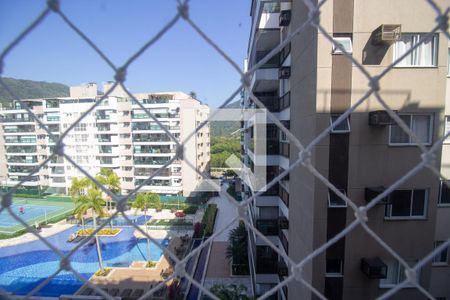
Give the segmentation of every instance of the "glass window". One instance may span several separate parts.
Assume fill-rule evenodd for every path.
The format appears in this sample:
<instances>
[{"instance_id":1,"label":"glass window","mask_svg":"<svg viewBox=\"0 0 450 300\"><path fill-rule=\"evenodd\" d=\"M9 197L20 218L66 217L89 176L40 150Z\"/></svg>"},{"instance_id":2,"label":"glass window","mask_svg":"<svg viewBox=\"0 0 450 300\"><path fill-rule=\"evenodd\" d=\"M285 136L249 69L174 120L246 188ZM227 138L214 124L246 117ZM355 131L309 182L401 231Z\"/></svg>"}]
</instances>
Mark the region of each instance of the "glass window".
<instances>
[{"instance_id":1,"label":"glass window","mask_svg":"<svg viewBox=\"0 0 450 300\"><path fill-rule=\"evenodd\" d=\"M437 66L437 54L438 36L436 33L431 39L425 40L426 33L402 33L400 40L395 43L394 50L394 61L400 58L407 53L409 53L396 65L400 67L419 66ZM417 45L417 44L421 44L419 46L410 52L410 49Z\"/></svg>"},{"instance_id":2,"label":"glass window","mask_svg":"<svg viewBox=\"0 0 450 300\"><path fill-rule=\"evenodd\" d=\"M427 199L427 190L423 189L419 189L415 190L396 190L391 193L390 198L390 204L386 205L385 216L389 218L404 217L425 217L426 213Z\"/></svg>"},{"instance_id":3,"label":"glass window","mask_svg":"<svg viewBox=\"0 0 450 300\"><path fill-rule=\"evenodd\" d=\"M338 119L340 115L331 115L330 120L330 124L332 127L331 133L346 133L350 132L350 122L348 117L344 119L344 120L337 124L335 124L336 120Z\"/></svg>"},{"instance_id":4,"label":"glass window","mask_svg":"<svg viewBox=\"0 0 450 300\"><path fill-rule=\"evenodd\" d=\"M331 190L329 190L328 197L328 206L331 207L347 207L347 203L338 195L333 191ZM345 196L346 194L345 190L340 190Z\"/></svg>"},{"instance_id":5,"label":"glass window","mask_svg":"<svg viewBox=\"0 0 450 300\"><path fill-rule=\"evenodd\" d=\"M448 247L447 247L439 253L433 258L433 264L436 265L448 265L449 249ZM434 244L434 249L435 249L444 243L444 241L435 241Z\"/></svg>"},{"instance_id":6,"label":"glass window","mask_svg":"<svg viewBox=\"0 0 450 300\"><path fill-rule=\"evenodd\" d=\"M326 277L331 277L342 276L343 272L343 260L341 259L327 259L326 262Z\"/></svg>"},{"instance_id":7,"label":"glass window","mask_svg":"<svg viewBox=\"0 0 450 300\"><path fill-rule=\"evenodd\" d=\"M382 279L380 279L380 284L379 284L381 288L389 288L394 286L402 282L406 279L405 274L405 270L404 266L400 264L397 260L391 259L393 260L390 260L386 263L387 267L387 274L386 278ZM406 263L410 266L414 266L416 262L414 261L406 261ZM420 271L418 271L417 273L417 277L420 281ZM409 283L404 286L408 287L412 287L413 286Z\"/></svg>"},{"instance_id":8,"label":"glass window","mask_svg":"<svg viewBox=\"0 0 450 300\"><path fill-rule=\"evenodd\" d=\"M450 116L446 116L445 119L444 136L446 136L450 131ZM446 143L450 142L450 136L444 140L444 143Z\"/></svg>"},{"instance_id":9,"label":"glass window","mask_svg":"<svg viewBox=\"0 0 450 300\"><path fill-rule=\"evenodd\" d=\"M338 44L348 53L352 53L352 41L350 37L333 37L333 41ZM340 49L333 43L333 47L332 52L334 54L343 54L344 52Z\"/></svg>"},{"instance_id":10,"label":"glass window","mask_svg":"<svg viewBox=\"0 0 450 300\"><path fill-rule=\"evenodd\" d=\"M450 188L443 182L445 181L441 181L440 184L440 191L438 204L445 204L450 205ZM450 181L447 181L447 184L450 183Z\"/></svg>"},{"instance_id":11,"label":"glass window","mask_svg":"<svg viewBox=\"0 0 450 300\"><path fill-rule=\"evenodd\" d=\"M432 136L432 116L428 114L429 115L421 115L403 114L399 116L406 124L412 132L414 132L418 139L424 144L431 144ZM398 124L390 125L390 138L389 143L392 145L398 144L399 145L412 145L416 144L413 140Z\"/></svg>"}]
</instances>

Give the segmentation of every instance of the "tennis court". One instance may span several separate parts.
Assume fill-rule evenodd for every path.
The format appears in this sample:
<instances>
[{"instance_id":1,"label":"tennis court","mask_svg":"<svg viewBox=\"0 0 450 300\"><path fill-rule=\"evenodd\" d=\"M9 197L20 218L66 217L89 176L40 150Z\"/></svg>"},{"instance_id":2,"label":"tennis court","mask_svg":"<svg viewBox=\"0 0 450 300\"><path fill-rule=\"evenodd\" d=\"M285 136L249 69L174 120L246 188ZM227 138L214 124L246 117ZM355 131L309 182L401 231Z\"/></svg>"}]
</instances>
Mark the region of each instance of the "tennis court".
<instances>
[{"instance_id":1,"label":"tennis court","mask_svg":"<svg viewBox=\"0 0 450 300\"><path fill-rule=\"evenodd\" d=\"M30 225L41 224L45 224L67 215L73 211L74 205L73 203L64 201L51 201L44 199L14 198L12 208L13 212ZM7 211L2 211L0 214L0 233L13 233L24 228L21 224L14 219Z\"/></svg>"}]
</instances>

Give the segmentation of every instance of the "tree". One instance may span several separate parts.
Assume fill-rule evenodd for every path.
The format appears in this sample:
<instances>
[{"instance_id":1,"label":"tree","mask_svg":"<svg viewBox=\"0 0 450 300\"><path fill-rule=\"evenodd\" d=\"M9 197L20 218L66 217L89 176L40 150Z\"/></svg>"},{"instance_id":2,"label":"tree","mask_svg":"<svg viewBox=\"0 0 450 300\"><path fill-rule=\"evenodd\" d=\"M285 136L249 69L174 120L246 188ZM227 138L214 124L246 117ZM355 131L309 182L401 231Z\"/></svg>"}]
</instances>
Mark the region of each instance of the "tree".
<instances>
[{"instance_id":1,"label":"tree","mask_svg":"<svg viewBox=\"0 0 450 300\"><path fill-rule=\"evenodd\" d=\"M110 168L101 168L100 172L96 175L96 179L113 193L117 194L121 192L120 179L118 175ZM110 205L110 207L107 207L108 212L112 207L111 201L112 201L111 197L108 195L106 195L106 203Z\"/></svg>"},{"instance_id":2,"label":"tree","mask_svg":"<svg viewBox=\"0 0 450 300\"><path fill-rule=\"evenodd\" d=\"M75 215L83 217L88 210L92 210L93 218L93 231L97 227L96 220L96 215L104 216L103 206L105 205L105 201L102 197L102 193L101 190L97 189L91 184L85 195L82 195L76 198L76 207L74 211ZM99 261L100 269L102 270L104 269L103 264L100 247L99 239L97 234L95 234L95 239Z\"/></svg>"},{"instance_id":3,"label":"tree","mask_svg":"<svg viewBox=\"0 0 450 300\"><path fill-rule=\"evenodd\" d=\"M132 207L137 209L136 210L140 209L144 211L145 226L147 234L148 236L147 215L147 210L153 206L158 204L158 202L160 207L160 198L158 194L150 192L146 192L142 193L139 193L136 197L135 201L132 203ZM148 260L151 261L150 257L150 239L147 237Z\"/></svg>"},{"instance_id":4,"label":"tree","mask_svg":"<svg viewBox=\"0 0 450 300\"><path fill-rule=\"evenodd\" d=\"M248 248L247 231L243 222L240 222L238 226L234 229L230 230L228 239L229 243L226 250L226 256L231 262L235 264L248 265Z\"/></svg>"},{"instance_id":5,"label":"tree","mask_svg":"<svg viewBox=\"0 0 450 300\"><path fill-rule=\"evenodd\" d=\"M80 204L82 199L81 199L86 193L88 188L91 184L88 178L73 178L71 182L71 186L69 189L69 193L72 198L73 201L78 205ZM76 219L81 220L81 221L83 229L85 229L84 217L85 211L82 213L83 209L78 211L76 210L74 211Z\"/></svg>"},{"instance_id":6,"label":"tree","mask_svg":"<svg viewBox=\"0 0 450 300\"><path fill-rule=\"evenodd\" d=\"M194 99L197 99L197 95L196 92L192 91L189 93L189 96Z\"/></svg>"},{"instance_id":7,"label":"tree","mask_svg":"<svg viewBox=\"0 0 450 300\"><path fill-rule=\"evenodd\" d=\"M212 293L220 299L223 300L250 300L250 299L247 295L247 289L244 285L240 284L239 286L233 284L229 285L218 284L214 285L210 288L211 293ZM211 299L211 298L207 296L203 296L201 300L207 300Z\"/></svg>"}]
</instances>

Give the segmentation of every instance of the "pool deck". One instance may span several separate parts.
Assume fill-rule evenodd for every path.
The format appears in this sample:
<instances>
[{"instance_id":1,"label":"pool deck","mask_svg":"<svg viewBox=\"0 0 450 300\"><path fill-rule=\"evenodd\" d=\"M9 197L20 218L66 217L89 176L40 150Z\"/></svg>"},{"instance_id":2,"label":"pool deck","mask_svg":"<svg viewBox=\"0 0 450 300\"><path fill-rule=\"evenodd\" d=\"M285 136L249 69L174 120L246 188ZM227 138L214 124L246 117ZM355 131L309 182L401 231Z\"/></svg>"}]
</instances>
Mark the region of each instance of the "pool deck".
<instances>
[{"instance_id":1,"label":"pool deck","mask_svg":"<svg viewBox=\"0 0 450 300\"><path fill-rule=\"evenodd\" d=\"M14 238L2 240L0 240L0 247L4 247L17 245L19 244L31 242L39 239L38 238L38 237L31 233L26 233L22 235ZM66 230L76 225L71 224L63 224L63 222L59 222L61 223L51 224L53 225L44 226L39 232L39 234L43 237L48 237L58 233Z\"/></svg>"},{"instance_id":2,"label":"pool deck","mask_svg":"<svg viewBox=\"0 0 450 300\"><path fill-rule=\"evenodd\" d=\"M114 289L119 289L119 295L126 289L130 289L135 290L140 289L146 292L153 288L160 283L164 281L164 279L161 274L164 272L171 275L173 271L173 266L170 265L169 261L165 255L162 255L155 268L145 268L146 261L134 261L128 268L112 268L112 271L105 277L92 276L89 280L89 282L96 285L100 288L105 288L109 290ZM179 237L174 237L168 246L168 250L174 253L176 247L179 247L183 243ZM90 288L86 283L75 293L78 295L82 294L85 289ZM170 284L171 280L166 283L166 286Z\"/></svg>"}]
</instances>

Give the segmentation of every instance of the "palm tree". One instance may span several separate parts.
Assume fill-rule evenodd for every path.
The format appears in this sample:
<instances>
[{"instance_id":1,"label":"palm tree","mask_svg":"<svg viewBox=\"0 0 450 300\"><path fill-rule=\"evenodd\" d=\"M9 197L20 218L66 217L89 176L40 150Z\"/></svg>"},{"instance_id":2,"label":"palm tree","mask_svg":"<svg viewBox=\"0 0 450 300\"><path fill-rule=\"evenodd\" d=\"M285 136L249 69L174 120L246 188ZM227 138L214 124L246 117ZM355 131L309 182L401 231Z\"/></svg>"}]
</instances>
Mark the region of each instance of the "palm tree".
<instances>
[{"instance_id":1,"label":"palm tree","mask_svg":"<svg viewBox=\"0 0 450 300\"><path fill-rule=\"evenodd\" d=\"M108 168L101 168L100 173L97 174L96 179L113 193L117 194L121 192L120 179L119 177L112 169ZM107 204L109 203L110 207L107 207L108 212L112 207L111 201L113 200L111 198L108 194L106 197Z\"/></svg>"},{"instance_id":2,"label":"palm tree","mask_svg":"<svg viewBox=\"0 0 450 300\"><path fill-rule=\"evenodd\" d=\"M229 258L230 262L244 265L248 265L248 248L247 231L243 222L239 222L239 226L231 230L230 230L228 239L229 243L226 250L226 258Z\"/></svg>"},{"instance_id":3,"label":"palm tree","mask_svg":"<svg viewBox=\"0 0 450 300\"><path fill-rule=\"evenodd\" d=\"M137 195L135 200L132 205L137 210L139 209L144 210L144 214L145 226L147 234L148 236L147 215L147 210L151 207L157 205L157 203L160 203L160 199L158 194L150 192L145 192L147 193L140 193ZM150 256L150 241L148 237L147 238L147 242L148 260L151 261Z\"/></svg>"},{"instance_id":4,"label":"palm tree","mask_svg":"<svg viewBox=\"0 0 450 300\"><path fill-rule=\"evenodd\" d=\"M81 197L85 194L90 184L90 182L88 178L73 178L71 182L71 186L69 189L69 193L75 203L79 202ZM76 212L78 211L74 211L76 219L81 220L81 221L83 229L85 229L84 217L84 213L81 213L81 211Z\"/></svg>"},{"instance_id":5,"label":"palm tree","mask_svg":"<svg viewBox=\"0 0 450 300\"><path fill-rule=\"evenodd\" d=\"M77 216L84 216L88 210L92 210L93 218L93 231L97 227L96 220L96 215L103 216L104 214L103 207L106 203L102 197L102 191L93 187L95 186L91 186L87 191L86 195L83 195L77 198L76 203L77 205L74 212ZM97 234L95 234L95 239L99 261L100 269L102 270L104 269L103 264L100 247L99 239Z\"/></svg>"}]
</instances>

